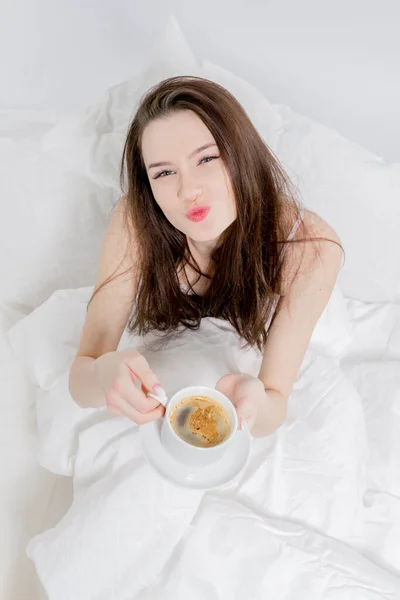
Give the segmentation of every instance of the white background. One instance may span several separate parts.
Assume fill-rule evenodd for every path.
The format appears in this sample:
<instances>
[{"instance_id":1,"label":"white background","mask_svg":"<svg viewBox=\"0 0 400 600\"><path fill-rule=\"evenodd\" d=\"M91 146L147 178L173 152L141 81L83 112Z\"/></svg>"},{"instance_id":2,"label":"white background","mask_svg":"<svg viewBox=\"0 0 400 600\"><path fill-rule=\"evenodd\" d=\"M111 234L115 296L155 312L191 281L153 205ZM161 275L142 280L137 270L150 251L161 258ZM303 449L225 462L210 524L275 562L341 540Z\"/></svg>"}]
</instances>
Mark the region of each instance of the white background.
<instances>
[{"instance_id":1,"label":"white background","mask_svg":"<svg viewBox=\"0 0 400 600\"><path fill-rule=\"evenodd\" d=\"M387 160L400 162L400 5L397 0L203 0L0 0L0 108L56 108L64 110L96 100L104 89L130 76L140 67L142 55L151 48L170 14L174 13L195 54L199 59L206 58L233 71L260 87L269 100L290 105L295 110L328 125Z\"/></svg>"}]
</instances>

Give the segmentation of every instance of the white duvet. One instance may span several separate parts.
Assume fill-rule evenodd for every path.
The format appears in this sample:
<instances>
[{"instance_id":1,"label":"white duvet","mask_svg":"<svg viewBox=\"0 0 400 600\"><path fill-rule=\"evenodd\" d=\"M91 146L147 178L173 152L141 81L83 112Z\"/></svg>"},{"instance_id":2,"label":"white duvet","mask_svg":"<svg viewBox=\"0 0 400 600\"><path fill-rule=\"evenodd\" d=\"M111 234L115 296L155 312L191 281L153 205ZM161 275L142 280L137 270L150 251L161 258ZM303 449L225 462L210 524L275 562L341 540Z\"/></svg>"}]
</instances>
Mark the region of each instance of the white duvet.
<instances>
[{"instance_id":1,"label":"white duvet","mask_svg":"<svg viewBox=\"0 0 400 600\"><path fill-rule=\"evenodd\" d=\"M205 493L182 489L161 478L143 458L138 427L126 419L110 415L103 409L82 410L74 404L67 391L68 369L76 349L90 288L61 291L12 328L8 337L13 348L38 386L37 408L40 464L54 472L74 477L74 502L57 526L31 539L27 549L50 600L239 599L316 600L400 599L400 473L398 468L400 411L400 307L396 305L370 305L348 299L345 304L336 291L316 329L290 400L288 419L275 435L253 442L251 459L246 469L230 486ZM238 370L256 374L261 356L256 351L242 351L231 327L218 319L204 319L200 331L188 331L159 350L150 343L123 335L120 348L135 345L145 354L169 393L185 385L200 383L214 386L220 375Z\"/></svg>"}]
</instances>

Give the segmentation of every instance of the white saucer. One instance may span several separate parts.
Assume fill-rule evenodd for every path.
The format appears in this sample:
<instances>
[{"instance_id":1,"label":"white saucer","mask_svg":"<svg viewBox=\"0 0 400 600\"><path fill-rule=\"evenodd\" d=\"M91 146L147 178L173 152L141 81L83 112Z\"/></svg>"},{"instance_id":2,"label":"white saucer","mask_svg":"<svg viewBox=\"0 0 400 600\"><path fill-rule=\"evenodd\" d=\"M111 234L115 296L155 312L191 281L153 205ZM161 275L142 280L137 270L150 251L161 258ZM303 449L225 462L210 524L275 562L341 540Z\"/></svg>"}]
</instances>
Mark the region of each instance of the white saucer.
<instances>
[{"instance_id":1,"label":"white saucer","mask_svg":"<svg viewBox=\"0 0 400 600\"><path fill-rule=\"evenodd\" d=\"M141 426L140 431L143 452L148 462L160 475L179 486L191 489L205 490L223 486L232 481L242 470L246 465L250 454L251 444L251 436L248 430L235 432L233 443L227 449L224 455L212 465L199 467L190 467L177 462L162 446L160 435L162 420L160 419Z\"/></svg>"}]
</instances>

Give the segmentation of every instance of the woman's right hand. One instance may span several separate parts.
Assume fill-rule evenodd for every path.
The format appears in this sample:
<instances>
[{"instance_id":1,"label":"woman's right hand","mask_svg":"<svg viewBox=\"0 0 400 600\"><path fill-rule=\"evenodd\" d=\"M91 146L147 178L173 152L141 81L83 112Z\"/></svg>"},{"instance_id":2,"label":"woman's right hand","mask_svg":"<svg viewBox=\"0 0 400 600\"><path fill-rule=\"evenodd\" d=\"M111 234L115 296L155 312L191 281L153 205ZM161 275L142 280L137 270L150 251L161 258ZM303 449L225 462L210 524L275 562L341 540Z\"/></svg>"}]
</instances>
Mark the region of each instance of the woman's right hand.
<instances>
[{"instance_id":1,"label":"woman's right hand","mask_svg":"<svg viewBox=\"0 0 400 600\"><path fill-rule=\"evenodd\" d=\"M109 352L96 359L95 368L101 388L105 396L107 409L113 413L130 418L134 422L141 425L157 419L164 415L165 409L161 403L145 394L149 392L159 396L166 396L155 374L151 370L147 361L138 351L133 348L129 350Z\"/></svg>"}]
</instances>

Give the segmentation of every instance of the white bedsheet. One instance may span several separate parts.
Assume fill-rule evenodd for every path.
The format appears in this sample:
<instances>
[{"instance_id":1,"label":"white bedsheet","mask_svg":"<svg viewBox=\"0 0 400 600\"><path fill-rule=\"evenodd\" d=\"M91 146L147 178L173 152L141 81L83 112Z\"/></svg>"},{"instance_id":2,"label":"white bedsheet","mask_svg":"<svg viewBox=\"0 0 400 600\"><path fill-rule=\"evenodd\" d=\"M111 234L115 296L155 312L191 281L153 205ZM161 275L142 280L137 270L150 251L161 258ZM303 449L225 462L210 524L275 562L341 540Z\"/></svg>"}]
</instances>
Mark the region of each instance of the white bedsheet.
<instances>
[{"instance_id":1,"label":"white bedsheet","mask_svg":"<svg viewBox=\"0 0 400 600\"><path fill-rule=\"evenodd\" d=\"M68 290L56 295L9 331L12 347L40 388L37 405L40 438L39 457L41 464L55 472L73 475L75 495L71 508L56 526L33 538L27 549L50 600L116 600L242 598L369 600L400 598L400 555L398 446L400 370L400 305L369 305L349 299L346 305L356 337L340 361L322 348L318 338L310 346L291 397L288 421L275 435L263 440L254 440L251 461L238 480L223 489L203 493L180 489L160 478L143 459L137 427L125 419L109 415L103 409L84 411L73 404L67 392L67 374L84 316L87 291ZM212 386L220 375L233 370L257 371L257 352L239 352L234 332L219 320L205 319L199 332L189 332L160 351L141 347L169 392L192 382L194 360L200 381ZM121 348L133 343L124 335Z\"/></svg>"},{"instance_id":2,"label":"white bedsheet","mask_svg":"<svg viewBox=\"0 0 400 600\"><path fill-rule=\"evenodd\" d=\"M2 410L0 428L0 598L6 600L42 600L41 588L33 565L26 554L26 545L31 537L57 523L71 502L71 485L68 478L55 475L39 465L37 459L38 444L35 411L35 386L29 379L23 366L11 349L6 338L0 335L0 393Z\"/></svg>"}]
</instances>

